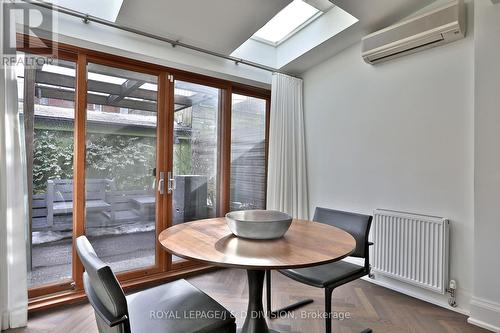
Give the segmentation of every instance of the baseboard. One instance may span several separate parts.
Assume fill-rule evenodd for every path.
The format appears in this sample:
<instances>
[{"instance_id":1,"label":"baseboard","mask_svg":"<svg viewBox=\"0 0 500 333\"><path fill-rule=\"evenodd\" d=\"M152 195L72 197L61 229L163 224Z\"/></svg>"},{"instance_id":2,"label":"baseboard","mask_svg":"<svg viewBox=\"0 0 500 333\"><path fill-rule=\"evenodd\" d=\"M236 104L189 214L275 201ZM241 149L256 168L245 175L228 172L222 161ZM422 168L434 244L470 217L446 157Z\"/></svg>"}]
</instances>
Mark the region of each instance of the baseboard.
<instances>
[{"instance_id":1,"label":"baseboard","mask_svg":"<svg viewBox=\"0 0 500 333\"><path fill-rule=\"evenodd\" d=\"M9 328L9 314L6 312L2 313L1 314L0 331L2 331Z\"/></svg>"},{"instance_id":2,"label":"baseboard","mask_svg":"<svg viewBox=\"0 0 500 333\"><path fill-rule=\"evenodd\" d=\"M447 309L468 316L467 322L471 324L491 331L500 333L500 303L493 302L488 300L476 297L472 297L471 293L466 290L458 288L457 293L457 307L451 307L448 303L448 295L442 295L428 291L382 275L375 272L375 278L363 277L363 280L421 300ZM347 260L354 263L359 263L355 261Z\"/></svg>"},{"instance_id":3,"label":"baseboard","mask_svg":"<svg viewBox=\"0 0 500 333\"><path fill-rule=\"evenodd\" d=\"M27 326L27 306L26 308L18 309L10 312L6 312L2 313L1 320L1 330L10 328L8 329L23 327Z\"/></svg>"},{"instance_id":4,"label":"baseboard","mask_svg":"<svg viewBox=\"0 0 500 333\"><path fill-rule=\"evenodd\" d=\"M443 295L397 280L376 272L374 272L374 278L364 277L362 279L368 282L378 285L426 302L439 306L458 313L468 316L470 315L470 310L469 306L471 298L471 293L463 288L458 288L456 294L457 307L451 307L448 303L449 296L447 294ZM364 262L358 258L347 257L345 261L360 265L363 265Z\"/></svg>"},{"instance_id":5,"label":"baseboard","mask_svg":"<svg viewBox=\"0 0 500 333\"><path fill-rule=\"evenodd\" d=\"M363 280L395 291L409 296L421 300L447 309L467 316L470 316L470 310L468 306L470 303L470 293L462 290L457 290L457 307L451 307L448 303L448 296L435 293L413 286L404 283L384 276L377 276L375 273L375 278L364 277Z\"/></svg>"},{"instance_id":6,"label":"baseboard","mask_svg":"<svg viewBox=\"0 0 500 333\"><path fill-rule=\"evenodd\" d=\"M484 322L475 319L471 317L470 316L467 320L468 323L472 325L474 325L493 332L500 332L499 328Z\"/></svg>"},{"instance_id":7,"label":"baseboard","mask_svg":"<svg viewBox=\"0 0 500 333\"><path fill-rule=\"evenodd\" d=\"M467 322L489 330L495 332L500 332L500 304L483 298L476 297L472 297L470 304L471 304L471 314Z\"/></svg>"},{"instance_id":8,"label":"baseboard","mask_svg":"<svg viewBox=\"0 0 500 333\"><path fill-rule=\"evenodd\" d=\"M375 273L375 278L363 277L363 280L421 300L462 314L468 316L467 322L473 325L495 332L500 333L500 303L493 302L488 300L476 297L472 297L469 292L462 290L457 290L457 307L451 307L447 301L448 295L442 295L430 292L404 283Z\"/></svg>"}]
</instances>

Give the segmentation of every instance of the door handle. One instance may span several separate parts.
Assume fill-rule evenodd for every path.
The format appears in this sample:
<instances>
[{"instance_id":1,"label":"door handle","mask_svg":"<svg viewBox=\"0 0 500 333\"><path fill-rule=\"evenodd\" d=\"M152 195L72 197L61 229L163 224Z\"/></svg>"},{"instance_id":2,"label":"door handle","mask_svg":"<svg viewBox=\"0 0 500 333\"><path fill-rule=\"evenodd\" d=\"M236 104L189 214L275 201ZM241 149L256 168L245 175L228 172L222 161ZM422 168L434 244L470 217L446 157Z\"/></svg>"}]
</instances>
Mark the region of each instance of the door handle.
<instances>
[{"instance_id":1,"label":"door handle","mask_svg":"<svg viewBox=\"0 0 500 333\"><path fill-rule=\"evenodd\" d=\"M165 172L160 172L160 174L158 182L158 189L157 189L160 194L163 195L165 191Z\"/></svg>"},{"instance_id":2,"label":"door handle","mask_svg":"<svg viewBox=\"0 0 500 333\"><path fill-rule=\"evenodd\" d=\"M176 181L174 177L172 176L172 172L168 172L168 185L167 187L168 193L173 193L173 192L176 188Z\"/></svg>"}]
</instances>

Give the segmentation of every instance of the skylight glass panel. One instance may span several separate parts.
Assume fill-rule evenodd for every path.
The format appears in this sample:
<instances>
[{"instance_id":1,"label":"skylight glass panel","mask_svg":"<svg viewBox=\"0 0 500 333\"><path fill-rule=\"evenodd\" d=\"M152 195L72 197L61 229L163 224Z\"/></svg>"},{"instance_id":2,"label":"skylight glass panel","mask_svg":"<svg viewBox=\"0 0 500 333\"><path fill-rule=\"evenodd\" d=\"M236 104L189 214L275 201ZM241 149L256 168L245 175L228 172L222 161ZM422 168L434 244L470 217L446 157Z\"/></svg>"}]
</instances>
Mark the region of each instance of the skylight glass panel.
<instances>
[{"instance_id":1,"label":"skylight glass panel","mask_svg":"<svg viewBox=\"0 0 500 333\"><path fill-rule=\"evenodd\" d=\"M53 0L48 2L50 2L56 5L71 9L79 12L87 14L104 19L110 21L115 22L122 6L123 0L57 0Z\"/></svg>"},{"instance_id":2,"label":"skylight glass panel","mask_svg":"<svg viewBox=\"0 0 500 333\"><path fill-rule=\"evenodd\" d=\"M277 44L291 34L297 29L299 28L314 16L321 12L319 10L301 0L294 0L274 17L265 25L253 35L253 36L275 44Z\"/></svg>"}]
</instances>

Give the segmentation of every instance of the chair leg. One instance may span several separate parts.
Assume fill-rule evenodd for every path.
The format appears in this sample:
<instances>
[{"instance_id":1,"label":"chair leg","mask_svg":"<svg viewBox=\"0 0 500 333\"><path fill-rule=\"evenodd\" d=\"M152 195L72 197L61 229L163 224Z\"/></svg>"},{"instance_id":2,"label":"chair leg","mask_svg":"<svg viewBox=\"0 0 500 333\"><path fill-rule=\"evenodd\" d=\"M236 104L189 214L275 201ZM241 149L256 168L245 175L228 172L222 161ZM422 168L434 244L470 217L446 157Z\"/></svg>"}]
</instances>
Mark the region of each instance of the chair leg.
<instances>
[{"instance_id":1,"label":"chair leg","mask_svg":"<svg viewBox=\"0 0 500 333\"><path fill-rule=\"evenodd\" d=\"M325 332L327 333L331 333L332 331L332 302L332 297L333 289L327 288L325 288Z\"/></svg>"},{"instance_id":2,"label":"chair leg","mask_svg":"<svg viewBox=\"0 0 500 333\"><path fill-rule=\"evenodd\" d=\"M325 288L325 332L327 333L331 333L332 331L332 319L333 315L332 310L332 297L333 289L329 288ZM372 329L368 328L360 332L361 333L372 333Z\"/></svg>"},{"instance_id":3,"label":"chair leg","mask_svg":"<svg viewBox=\"0 0 500 333\"><path fill-rule=\"evenodd\" d=\"M267 312L268 318L273 319L277 318L282 315L297 309L308 304L313 303L313 299L308 299L297 302L289 305L277 310L272 311L271 300L271 271L266 269L266 292L267 308Z\"/></svg>"},{"instance_id":4,"label":"chair leg","mask_svg":"<svg viewBox=\"0 0 500 333\"><path fill-rule=\"evenodd\" d=\"M272 313L271 306L271 272L270 270L266 270L266 291L267 309L267 313L268 317L271 317L271 311Z\"/></svg>"}]
</instances>

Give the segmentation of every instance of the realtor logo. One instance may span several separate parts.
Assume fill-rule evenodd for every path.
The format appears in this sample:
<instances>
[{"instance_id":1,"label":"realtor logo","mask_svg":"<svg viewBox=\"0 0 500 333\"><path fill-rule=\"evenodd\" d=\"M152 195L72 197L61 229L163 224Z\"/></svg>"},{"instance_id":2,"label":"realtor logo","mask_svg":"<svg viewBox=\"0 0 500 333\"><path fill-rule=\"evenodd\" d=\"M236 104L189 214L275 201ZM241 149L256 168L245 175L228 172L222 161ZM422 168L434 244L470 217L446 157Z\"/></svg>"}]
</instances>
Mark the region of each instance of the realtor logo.
<instances>
[{"instance_id":1,"label":"realtor logo","mask_svg":"<svg viewBox=\"0 0 500 333\"><path fill-rule=\"evenodd\" d=\"M30 1L8 0L0 0L2 7L2 19L3 23L2 30L3 53L4 57L3 65L7 65L5 57L9 58L16 55L18 47L29 53L46 56L55 56L55 50L51 43L44 42L44 40L54 40L53 32L54 26L53 12L50 4L46 3L49 8L42 8L34 6ZM18 33L27 36L31 38L22 38L18 43L17 38Z\"/></svg>"}]
</instances>

